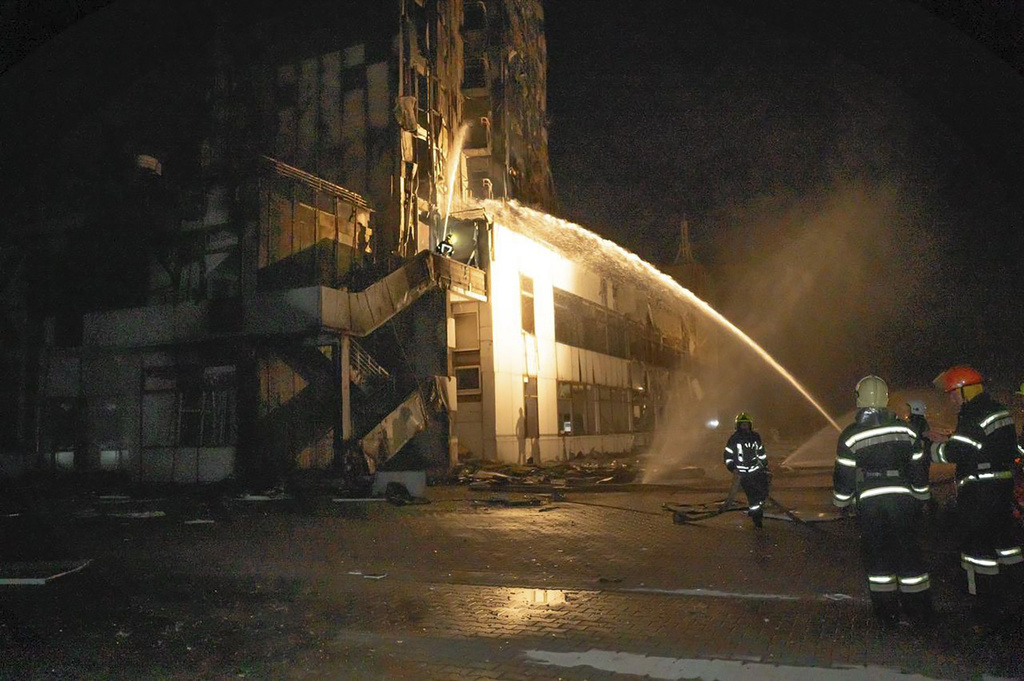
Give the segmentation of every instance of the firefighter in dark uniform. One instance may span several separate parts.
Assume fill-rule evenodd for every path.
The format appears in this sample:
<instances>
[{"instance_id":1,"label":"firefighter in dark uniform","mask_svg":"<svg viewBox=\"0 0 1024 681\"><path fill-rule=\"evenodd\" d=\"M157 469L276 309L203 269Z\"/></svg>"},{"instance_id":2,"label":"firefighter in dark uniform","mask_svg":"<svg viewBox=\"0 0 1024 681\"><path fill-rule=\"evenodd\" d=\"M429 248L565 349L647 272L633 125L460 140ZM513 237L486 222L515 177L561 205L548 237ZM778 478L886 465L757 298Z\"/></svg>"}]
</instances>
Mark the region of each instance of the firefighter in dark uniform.
<instances>
[{"instance_id":1,"label":"firefighter in dark uniform","mask_svg":"<svg viewBox=\"0 0 1024 681\"><path fill-rule=\"evenodd\" d=\"M930 577L924 566L918 542L920 501L930 499L930 490L924 467L926 457L916 432L887 410L889 388L881 378L871 375L857 383L855 422L846 427L839 436L834 471L833 503L842 508L856 504L863 559L873 608L876 615L885 621L892 622L898 618L901 604L905 613L912 618L924 618L931 614Z\"/></svg>"},{"instance_id":2,"label":"firefighter in dark uniform","mask_svg":"<svg viewBox=\"0 0 1024 681\"><path fill-rule=\"evenodd\" d=\"M926 418L927 407L922 400L912 399L907 402L908 412L908 424L917 434L921 442L925 456L923 460L924 476L925 480L929 479L931 458L928 454L932 443L931 439L930 426ZM929 518L934 520L937 513L937 503L934 498L928 500L927 508Z\"/></svg>"},{"instance_id":3,"label":"firefighter in dark uniform","mask_svg":"<svg viewBox=\"0 0 1024 681\"><path fill-rule=\"evenodd\" d=\"M961 567L966 571L968 592L974 596L980 591L994 595L997 586L991 581L1007 567L1024 561L1013 518L1014 498L1012 466L1017 452L1016 429L1009 411L983 391L983 379L980 373L968 366L955 366L940 374L935 380L935 385L946 392L953 404L960 408L955 432L946 441L935 443L931 449L932 461L956 464L958 532L961 550Z\"/></svg>"},{"instance_id":4,"label":"firefighter in dark uniform","mask_svg":"<svg viewBox=\"0 0 1024 681\"><path fill-rule=\"evenodd\" d=\"M736 430L730 437L725 447L723 455L725 465L730 472L739 473L740 483L748 500L748 514L757 528L762 527L764 505L769 493L769 477L766 452L759 434L753 430L752 418L744 411L737 415L735 420Z\"/></svg>"}]
</instances>

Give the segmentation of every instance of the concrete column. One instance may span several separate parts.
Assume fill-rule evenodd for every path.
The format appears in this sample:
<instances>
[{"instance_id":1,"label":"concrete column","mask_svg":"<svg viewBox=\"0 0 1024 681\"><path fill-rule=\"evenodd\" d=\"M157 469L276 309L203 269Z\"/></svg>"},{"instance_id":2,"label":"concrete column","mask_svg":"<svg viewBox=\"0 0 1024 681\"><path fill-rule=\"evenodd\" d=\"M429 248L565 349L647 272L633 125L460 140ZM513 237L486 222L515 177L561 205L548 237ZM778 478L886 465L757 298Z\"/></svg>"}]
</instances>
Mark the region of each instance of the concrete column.
<instances>
[{"instance_id":1,"label":"concrete column","mask_svg":"<svg viewBox=\"0 0 1024 681\"><path fill-rule=\"evenodd\" d=\"M350 336L342 335L340 342L339 375L341 398L341 421L342 439L347 442L353 435L351 412L351 389L350 366Z\"/></svg>"}]
</instances>

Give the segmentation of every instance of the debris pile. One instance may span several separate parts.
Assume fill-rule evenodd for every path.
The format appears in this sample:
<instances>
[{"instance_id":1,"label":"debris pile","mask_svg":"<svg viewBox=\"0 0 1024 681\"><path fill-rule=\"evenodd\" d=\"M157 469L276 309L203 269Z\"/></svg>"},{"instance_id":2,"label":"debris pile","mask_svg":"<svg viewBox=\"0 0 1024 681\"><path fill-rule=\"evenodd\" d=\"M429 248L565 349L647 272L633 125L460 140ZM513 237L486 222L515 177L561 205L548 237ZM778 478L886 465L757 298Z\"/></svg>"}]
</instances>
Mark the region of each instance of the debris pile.
<instances>
[{"instance_id":1,"label":"debris pile","mask_svg":"<svg viewBox=\"0 0 1024 681\"><path fill-rule=\"evenodd\" d=\"M541 487L552 488L578 488L599 485L626 484L635 482L640 472L639 460L633 458L629 459L593 452L567 461L558 461L541 465L527 464L516 464L476 459L464 460L454 472L454 480L460 484L467 484L471 490L504 490L522 487L532 489Z\"/></svg>"}]
</instances>

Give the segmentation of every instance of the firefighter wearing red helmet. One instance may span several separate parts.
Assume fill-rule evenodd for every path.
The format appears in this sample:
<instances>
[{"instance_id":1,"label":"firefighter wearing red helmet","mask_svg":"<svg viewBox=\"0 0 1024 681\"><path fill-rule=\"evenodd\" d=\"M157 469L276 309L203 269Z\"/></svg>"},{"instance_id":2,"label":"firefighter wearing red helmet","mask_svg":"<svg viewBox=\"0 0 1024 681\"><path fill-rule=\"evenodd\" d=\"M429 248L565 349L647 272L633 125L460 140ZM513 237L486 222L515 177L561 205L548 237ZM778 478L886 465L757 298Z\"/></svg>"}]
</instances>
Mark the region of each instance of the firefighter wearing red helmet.
<instances>
[{"instance_id":1,"label":"firefighter wearing red helmet","mask_svg":"<svg viewBox=\"0 0 1024 681\"><path fill-rule=\"evenodd\" d=\"M969 593L977 595L979 585L984 585L983 592L995 590L991 580L1007 567L1024 562L1021 545L1015 536L1012 467L1017 451L1016 432L1013 420L1008 410L983 390L983 379L980 373L968 366L955 366L941 373L934 382L959 409L956 430L946 441L933 444L931 451L933 461L956 464L958 530L961 544L961 567L966 571Z\"/></svg>"},{"instance_id":2,"label":"firefighter wearing red helmet","mask_svg":"<svg viewBox=\"0 0 1024 681\"><path fill-rule=\"evenodd\" d=\"M887 622L895 622L901 609L912 618L926 619L931 613L930 577L924 566L918 542L920 502L931 498L925 465L926 456L918 433L888 410L888 389L884 380L871 374L858 382L855 393L857 409L854 422L845 428L839 436L833 479L833 503L841 509L856 503L864 564L872 606L876 616Z\"/></svg>"}]
</instances>

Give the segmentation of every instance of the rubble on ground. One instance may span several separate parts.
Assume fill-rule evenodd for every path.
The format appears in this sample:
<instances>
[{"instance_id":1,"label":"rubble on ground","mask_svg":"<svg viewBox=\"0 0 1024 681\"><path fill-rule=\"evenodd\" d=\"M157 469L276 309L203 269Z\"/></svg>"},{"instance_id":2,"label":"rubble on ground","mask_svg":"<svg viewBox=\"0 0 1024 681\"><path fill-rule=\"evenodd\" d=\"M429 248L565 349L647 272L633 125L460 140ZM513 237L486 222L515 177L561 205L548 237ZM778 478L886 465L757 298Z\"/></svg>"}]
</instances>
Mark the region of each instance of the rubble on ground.
<instances>
[{"instance_id":1,"label":"rubble on ground","mask_svg":"<svg viewBox=\"0 0 1024 681\"><path fill-rule=\"evenodd\" d=\"M539 464L518 464L478 459L463 460L454 471L452 477L458 484L467 484L471 490L491 490L524 487L576 488L596 485L625 484L636 482L641 472L639 458L593 452L585 455L580 454L571 459Z\"/></svg>"}]
</instances>

